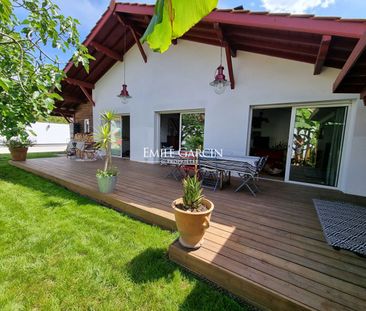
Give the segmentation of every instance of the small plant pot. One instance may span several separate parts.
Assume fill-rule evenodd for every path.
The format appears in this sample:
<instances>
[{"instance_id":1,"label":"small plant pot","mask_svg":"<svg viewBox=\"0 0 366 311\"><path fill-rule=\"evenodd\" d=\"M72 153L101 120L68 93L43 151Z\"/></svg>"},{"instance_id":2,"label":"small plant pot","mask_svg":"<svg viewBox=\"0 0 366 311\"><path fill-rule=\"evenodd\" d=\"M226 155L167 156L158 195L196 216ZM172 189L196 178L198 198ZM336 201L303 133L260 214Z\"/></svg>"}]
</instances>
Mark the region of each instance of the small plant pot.
<instances>
[{"instance_id":1,"label":"small plant pot","mask_svg":"<svg viewBox=\"0 0 366 311\"><path fill-rule=\"evenodd\" d=\"M180 209L175 206L182 203L184 199L180 198L172 202L172 207L174 211L176 223L180 236L179 241L182 246L188 248L192 249L196 249L200 248L203 242L203 239L205 232L210 226L210 222L211 214L214 208L214 204L210 201L206 199L202 199L202 204L206 206L207 210L203 212L193 213L189 211L185 211Z\"/></svg>"},{"instance_id":2,"label":"small plant pot","mask_svg":"<svg viewBox=\"0 0 366 311\"><path fill-rule=\"evenodd\" d=\"M113 192L116 186L117 180L117 176L104 176L106 177L97 176L97 180L99 189L100 192L105 193L109 193Z\"/></svg>"},{"instance_id":3,"label":"small plant pot","mask_svg":"<svg viewBox=\"0 0 366 311\"><path fill-rule=\"evenodd\" d=\"M20 147L18 148L9 148L11 155L11 157L13 161L24 161L26 160L28 148L26 147Z\"/></svg>"}]
</instances>

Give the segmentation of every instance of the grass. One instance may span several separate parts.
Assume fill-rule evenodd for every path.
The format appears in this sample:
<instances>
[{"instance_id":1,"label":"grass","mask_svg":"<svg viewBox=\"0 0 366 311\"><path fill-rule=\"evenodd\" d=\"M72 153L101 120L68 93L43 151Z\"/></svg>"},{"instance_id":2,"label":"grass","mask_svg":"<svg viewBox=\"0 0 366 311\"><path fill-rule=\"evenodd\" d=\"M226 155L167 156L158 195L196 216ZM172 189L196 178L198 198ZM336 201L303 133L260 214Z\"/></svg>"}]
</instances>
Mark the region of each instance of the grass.
<instances>
[{"instance_id":1,"label":"grass","mask_svg":"<svg viewBox=\"0 0 366 311\"><path fill-rule=\"evenodd\" d=\"M176 238L177 234L145 224L109 209L34 175L8 165L8 156L0 154L0 310L196 310L243 310L245 307L208 284L196 278L168 260L167 255L168 246ZM54 155L53 154L31 154L30 157L41 157Z\"/></svg>"}]
</instances>

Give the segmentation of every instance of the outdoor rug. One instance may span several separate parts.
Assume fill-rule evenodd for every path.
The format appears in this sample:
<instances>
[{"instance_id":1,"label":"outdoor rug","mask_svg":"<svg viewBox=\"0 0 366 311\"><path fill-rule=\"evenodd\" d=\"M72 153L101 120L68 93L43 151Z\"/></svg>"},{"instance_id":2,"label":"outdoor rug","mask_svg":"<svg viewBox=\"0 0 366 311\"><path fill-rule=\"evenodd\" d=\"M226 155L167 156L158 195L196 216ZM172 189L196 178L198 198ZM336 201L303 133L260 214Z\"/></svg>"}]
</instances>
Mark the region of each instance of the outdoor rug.
<instances>
[{"instance_id":1,"label":"outdoor rug","mask_svg":"<svg viewBox=\"0 0 366 311\"><path fill-rule=\"evenodd\" d=\"M366 207L359 206L347 203L327 201L323 200L313 199L314 204L327 242L333 247L346 249L362 255L366 256Z\"/></svg>"}]
</instances>

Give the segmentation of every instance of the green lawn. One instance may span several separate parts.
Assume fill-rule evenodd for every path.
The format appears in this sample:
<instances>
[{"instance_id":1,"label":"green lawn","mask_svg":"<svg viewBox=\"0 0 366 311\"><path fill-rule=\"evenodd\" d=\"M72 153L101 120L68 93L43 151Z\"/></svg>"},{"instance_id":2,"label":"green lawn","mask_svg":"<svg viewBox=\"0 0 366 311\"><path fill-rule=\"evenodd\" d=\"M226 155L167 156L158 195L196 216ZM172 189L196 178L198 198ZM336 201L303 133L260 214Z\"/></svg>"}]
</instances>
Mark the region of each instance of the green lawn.
<instances>
[{"instance_id":1,"label":"green lawn","mask_svg":"<svg viewBox=\"0 0 366 311\"><path fill-rule=\"evenodd\" d=\"M0 155L0 310L195 310L237 310L245 308L229 297L181 269L167 259L167 249L178 234L139 222L71 192L43 179L10 166L6 155ZM45 155L31 154L30 157L39 157Z\"/></svg>"}]
</instances>

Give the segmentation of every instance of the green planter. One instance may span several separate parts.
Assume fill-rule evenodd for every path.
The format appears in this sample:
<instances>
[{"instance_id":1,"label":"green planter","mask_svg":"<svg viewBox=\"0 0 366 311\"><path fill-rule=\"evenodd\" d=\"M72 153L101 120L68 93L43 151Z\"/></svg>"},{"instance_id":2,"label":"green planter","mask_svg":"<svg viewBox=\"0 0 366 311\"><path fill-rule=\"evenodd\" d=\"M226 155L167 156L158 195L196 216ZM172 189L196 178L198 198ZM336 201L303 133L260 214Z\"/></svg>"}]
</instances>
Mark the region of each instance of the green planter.
<instances>
[{"instance_id":1,"label":"green planter","mask_svg":"<svg viewBox=\"0 0 366 311\"><path fill-rule=\"evenodd\" d=\"M104 176L106 177L97 176L97 180L99 189L100 192L105 193L111 193L115 189L117 181L117 176Z\"/></svg>"}]
</instances>

